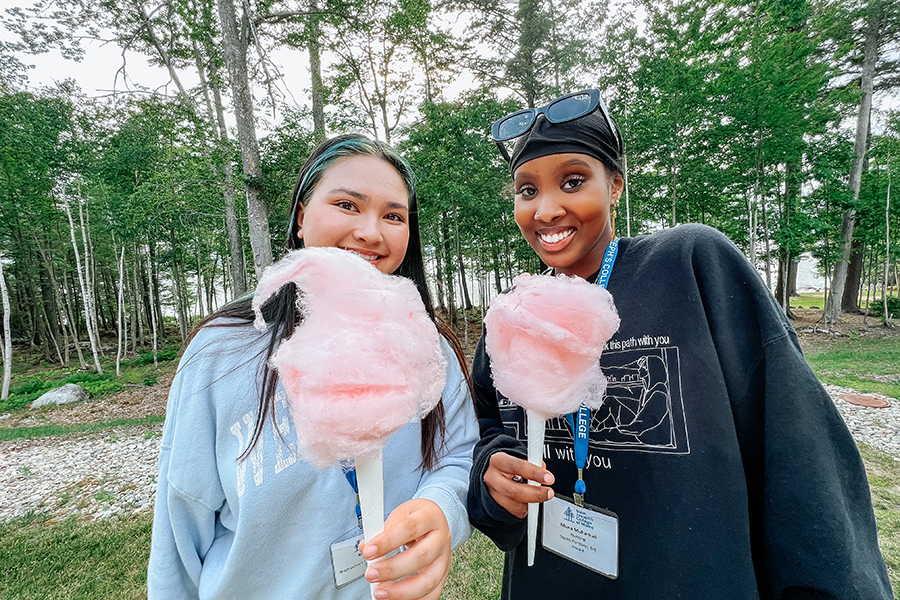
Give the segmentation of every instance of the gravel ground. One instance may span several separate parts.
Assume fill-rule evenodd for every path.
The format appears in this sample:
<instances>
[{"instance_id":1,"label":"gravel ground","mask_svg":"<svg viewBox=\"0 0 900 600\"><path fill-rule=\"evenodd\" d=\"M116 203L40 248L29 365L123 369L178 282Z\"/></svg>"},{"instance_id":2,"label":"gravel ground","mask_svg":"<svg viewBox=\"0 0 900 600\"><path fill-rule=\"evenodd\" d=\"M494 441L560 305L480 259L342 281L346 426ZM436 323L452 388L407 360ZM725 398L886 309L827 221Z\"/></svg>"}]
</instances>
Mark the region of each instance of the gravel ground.
<instances>
[{"instance_id":1,"label":"gravel ground","mask_svg":"<svg viewBox=\"0 0 900 600\"><path fill-rule=\"evenodd\" d=\"M154 425L111 429L100 433L0 442L0 521L35 511L46 512L50 520L72 515L87 519L104 518L115 514L151 512L155 494L159 443L162 423Z\"/></svg>"},{"instance_id":2,"label":"gravel ground","mask_svg":"<svg viewBox=\"0 0 900 600\"><path fill-rule=\"evenodd\" d=\"M844 400L842 396L860 394L856 390L830 385L824 386L831 396L856 440L893 455L895 460L900 461L900 401L877 394L864 394L888 401L891 406L884 408L877 408L857 406Z\"/></svg>"}]
</instances>

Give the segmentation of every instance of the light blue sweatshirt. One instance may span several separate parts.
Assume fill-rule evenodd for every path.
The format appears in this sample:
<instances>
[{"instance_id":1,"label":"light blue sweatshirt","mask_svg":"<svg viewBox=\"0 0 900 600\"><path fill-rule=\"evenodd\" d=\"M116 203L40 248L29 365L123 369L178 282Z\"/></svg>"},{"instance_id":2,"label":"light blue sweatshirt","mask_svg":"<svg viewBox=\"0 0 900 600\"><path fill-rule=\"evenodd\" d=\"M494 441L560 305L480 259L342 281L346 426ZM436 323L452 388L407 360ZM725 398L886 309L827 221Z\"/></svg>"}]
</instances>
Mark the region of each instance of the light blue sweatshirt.
<instances>
[{"instance_id":1,"label":"light blue sweatshirt","mask_svg":"<svg viewBox=\"0 0 900 600\"><path fill-rule=\"evenodd\" d=\"M206 599L368 599L369 583L361 578L340 589L335 588L330 547L357 526L355 495L339 465L320 471L297 455L297 439L283 390L277 392L274 416L280 426L276 432L268 418L257 445L246 461L237 461L252 437L259 395L257 384L263 337L250 327L207 327L196 336L187 349L171 387L159 461L159 473L148 575L149 600ZM472 533L465 506L473 446L479 435L473 405L454 353L442 338L442 347L448 366L443 398L447 426L445 450L435 471L419 470L422 458L419 420L405 426L389 439L384 450L384 505L386 514L410 498L425 498L434 501L447 517L454 549Z\"/></svg>"}]
</instances>

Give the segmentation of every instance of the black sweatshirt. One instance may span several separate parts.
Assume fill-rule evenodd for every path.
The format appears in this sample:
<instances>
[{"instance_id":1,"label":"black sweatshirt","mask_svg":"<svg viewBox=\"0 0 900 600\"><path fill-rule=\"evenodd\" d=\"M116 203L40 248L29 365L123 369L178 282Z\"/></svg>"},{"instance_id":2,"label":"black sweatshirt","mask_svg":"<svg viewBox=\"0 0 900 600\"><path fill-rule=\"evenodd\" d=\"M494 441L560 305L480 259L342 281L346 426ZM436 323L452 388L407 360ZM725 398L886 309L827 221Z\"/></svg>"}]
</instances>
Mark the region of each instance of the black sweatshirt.
<instances>
[{"instance_id":1,"label":"black sweatshirt","mask_svg":"<svg viewBox=\"0 0 900 600\"><path fill-rule=\"evenodd\" d=\"M709 227L684 225L648 236L622 240L609 285L622 321L599 361L609 383L603 407L592 412L585 502L616 513L619 520L619 576L614 581L543 550L539 536L535 566L526 567L525 521L513 517L491 498L482 480L491 455L499 450L525 457L525 412L502 397L494 388L482 336L472 369L482 441L475 448L468 503L471 522L506 552L502 598L507 599L699 600L804 599L877 600L893 598L878 544L871 498L863 464L851 435L829 397L805 363L794 332L757 273L730 240ZM564 417L547 421L544 460L556 478L555 493L571 497L576 476L571 428Z\"/></svg>"}]
</instances>

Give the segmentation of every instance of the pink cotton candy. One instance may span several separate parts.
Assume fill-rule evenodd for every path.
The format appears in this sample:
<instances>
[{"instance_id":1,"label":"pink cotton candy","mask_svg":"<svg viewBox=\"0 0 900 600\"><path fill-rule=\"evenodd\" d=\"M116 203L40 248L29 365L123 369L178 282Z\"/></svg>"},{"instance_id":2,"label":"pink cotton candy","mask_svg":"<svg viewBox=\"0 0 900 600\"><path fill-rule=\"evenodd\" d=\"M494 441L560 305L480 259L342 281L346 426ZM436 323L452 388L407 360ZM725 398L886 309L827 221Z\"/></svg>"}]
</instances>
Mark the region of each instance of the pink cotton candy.
<instances>
[{"instance_id":1,"label":"pink cotton candy","mask_svg":"<svg viewBox=\"0 0 900 600\"><path fill-rule=\"evenodd\" d=\"M294 282L303 293L301 304L304 320L291 337L283 342L271 359L284 386L297 434L301 455L320 468L325 468L340 460L371 455L383 448L389 436L407 423L427 414L440 400L445 381L446 361L441 351L439 334L427 313L414 283L404 277L385 275L357 255L335 248L309 248L292 252L264 272L253 300L257 328L266 329L259 308L285 283Z\"/></svg>"},{"instance_id":2,"label":"pink cotton candy","mask_svg":"<svg viewBox=\"0 0 900 600\"><path fill-rule=\"evenodd\" d=\"M514 279L514 289L494 299L484 319L487 331L486 344L495 385L499 392L534 415L546 419L576 411L583 402L592 409L600 406L606 387L606 379L599 368L599 361L604 345L618 328L619 320L611 295L603 288L576 277L537 275L521 275Z\"/></svg>"}]
</instances>

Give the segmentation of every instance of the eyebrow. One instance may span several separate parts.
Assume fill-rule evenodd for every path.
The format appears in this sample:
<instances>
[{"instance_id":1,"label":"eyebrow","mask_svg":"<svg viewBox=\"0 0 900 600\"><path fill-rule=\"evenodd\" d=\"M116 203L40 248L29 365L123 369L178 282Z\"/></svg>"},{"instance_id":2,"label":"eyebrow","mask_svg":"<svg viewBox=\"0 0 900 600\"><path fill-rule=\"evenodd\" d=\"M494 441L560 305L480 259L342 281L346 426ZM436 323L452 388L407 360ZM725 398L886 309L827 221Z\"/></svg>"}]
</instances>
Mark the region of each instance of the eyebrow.
<instances>
[{"instance_id":1,"label":"eyebrow","mask_svg":"<svg viewBox=\"0 0 900 600\"><path fill-rule=\"evenodd\" d=\"M559 166L563 168L573 166L581 166L591 168L590 164L583 160L578 158L573 158L568 160ZM522 177L533 177L533 174L529 171L521 171L521 174L517 171L516 175ZM514 175L514 182L516 177Z\"/></svg>"},{"instance_id":2,"label":"eyebrow","mask_svg":"<svg viewBox=\"0 0 900 600\"><path fill-rule=\"evenodd\" d=\"M577 158L573 158L563 163L563 166L578 165L588 167L592 166L585 161Z\"/></svg>"},{"instance_id":3,"label":"eyebrow","mask_svg":"<svg viewBox=\"0 0 900 600\"><path fill-rule=\"evenodd\" d=\"M368 201L370 196L349 188L337 187L329 191L327 195L336 195L345 194L359 200Z\"/></svg>"},{"instance_id":4,"label":"eyebrow","mask_svg":"<svg viewBox=\"0 0 900 600\"><path fill-rule=\"evenodd\" d=\"M367 202L371 199L368 195L352 189L343 187L338 187L330 190L327 195L342 194L348 195L358 200ZM387 206L392 209L398 209L409 210L409 206L400 202L390 201Z\"/></svg>"}]
</instances>

